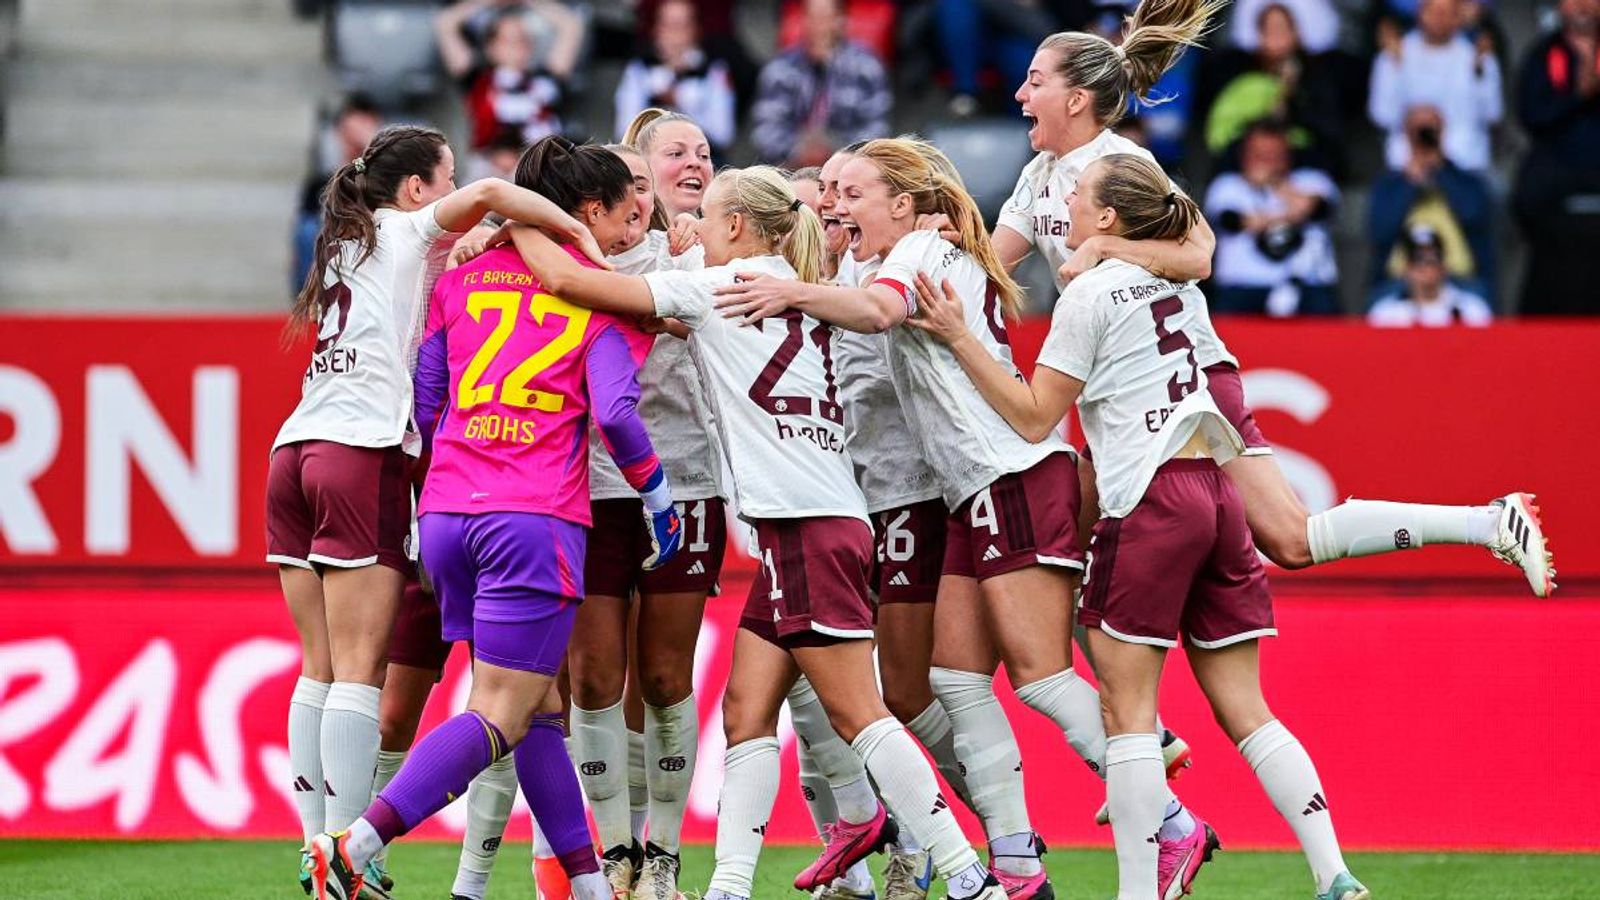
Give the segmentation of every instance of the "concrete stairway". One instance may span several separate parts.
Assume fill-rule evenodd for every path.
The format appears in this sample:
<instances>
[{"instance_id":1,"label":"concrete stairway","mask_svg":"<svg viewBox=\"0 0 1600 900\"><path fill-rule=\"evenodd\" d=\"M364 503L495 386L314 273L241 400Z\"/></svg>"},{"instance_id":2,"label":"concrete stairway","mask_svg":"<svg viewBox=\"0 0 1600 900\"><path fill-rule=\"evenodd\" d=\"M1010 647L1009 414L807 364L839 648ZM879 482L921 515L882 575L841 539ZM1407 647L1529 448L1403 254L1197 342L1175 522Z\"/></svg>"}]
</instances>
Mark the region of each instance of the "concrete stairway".
<instances>
[{"instance_id":1,"label":"concrete stairway","mask_svg":"<svg viewBox=\"0 0 1600 900\"><path fill-rule=\"evenodd\" d=\"M293 20L285 0L22 0L5 69L4 133L0 148L0 309L130 312L263 311L283 308L287 295L291 221L306 160L316 101L325 86L318 25Z\"/></svg>"}]
</instances>

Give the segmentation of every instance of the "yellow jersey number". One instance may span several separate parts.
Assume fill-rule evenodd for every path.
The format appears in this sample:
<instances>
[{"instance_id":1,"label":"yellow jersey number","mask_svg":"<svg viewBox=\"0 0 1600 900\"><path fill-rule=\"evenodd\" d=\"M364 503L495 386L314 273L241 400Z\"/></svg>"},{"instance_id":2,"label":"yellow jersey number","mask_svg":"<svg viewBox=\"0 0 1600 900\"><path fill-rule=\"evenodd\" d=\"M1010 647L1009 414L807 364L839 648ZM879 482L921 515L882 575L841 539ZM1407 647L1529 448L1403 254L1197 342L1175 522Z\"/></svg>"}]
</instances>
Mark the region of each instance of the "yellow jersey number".
<instances>
[{"instance_id":1,"label":"yellow jersey number","mask_svg":"<svg viewBox=\"0 0 1600 900\"><path fill-rule=\"evenodd\" d=\"M501 383L478 383L512 334L518 322L522 293L517 291L475 291L468 295L465 308L474 321L482 323L485 312L495 312L497 317L492 331L464 371L458 383L457 407L464 410L494 400L498 389L500 402L510 406L558 413L564 406L565 396L527 388L529 382L580 345L591 316L590 310L575 306L549 294L535 293L529 304L529 311L536 323L543 327L547 315L554 314L564 319L564 326L554 339L516 366Z\"/></svg>"}]
</instances>

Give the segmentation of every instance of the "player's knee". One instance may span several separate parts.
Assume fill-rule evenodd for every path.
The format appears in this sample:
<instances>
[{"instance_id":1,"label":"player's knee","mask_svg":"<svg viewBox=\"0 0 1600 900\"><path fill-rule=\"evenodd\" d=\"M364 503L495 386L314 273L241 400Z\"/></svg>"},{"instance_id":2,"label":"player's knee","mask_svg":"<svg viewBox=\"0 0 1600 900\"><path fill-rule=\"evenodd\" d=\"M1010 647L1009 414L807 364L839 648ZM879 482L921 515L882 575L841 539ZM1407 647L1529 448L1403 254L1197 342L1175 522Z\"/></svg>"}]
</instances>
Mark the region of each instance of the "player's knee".
<instances>
[{"instance_id":1,"label":"player's knee","mask_svg":"<svg viewBox=\"0 0 1600 900\"><path fill-rule=\"evenodd\" d=\"M1155 732L1157 715L1155 702L1145 702L1141 698L1117 696L1102 690L1099 698L1107 735L1132 734L1137 733L1146 734Z\"/></svg>"},{"instance_id":2,"label":"player's knee","mask_svg":"<svg viewBox=\"0 0 1600 900\"><path fill-rule=\"evenodd\" d=\"M392 752L402 752L408 750L414 743L418 724L384 714L380 716L380 749Z\"/></svg>"},{"instance_id":3,"label":"player's knee","mask_svg":"<svg viewBox=\"0 0 1600 900\"><path fill-rule=\"evenodd\" d=\"M753 708L753 704L744 702L730 686L730 690L725 694L723 708L724 728L726 743L729 747L757 738L775 736L777 732L777 717L775 713L769 715L764 711Z\"/></svg>"},{"instance_id":4,"label":"player's knee","mask_svg":"<svg viewBox=\"0 0 1600 900\"><path fill-rule=\"evenodd\" d=\"M572 656L569 660L569 671L572 700L581 708L595 710L608 708L621 701L624 688L625 669L617 665L586 664Z\"/></svg>"},{"instance_id":5,"label":"player's knee","mask_svg":"<svg viewBox=\"0 0 1600 900\"><path fill-rule=\"evenodd\" d=\"M687 698L692 692L692 671L682 671L666 666L648 666L640 675L640 692L643 699L647 704L660 708L674 705Z\"/></svg>"},{"instance_id":6,"label":"player's knee","mask_svg":"<svg viewBox=\"0 0 1600 900\"><path fill-rule=\"evenodd\" d=\"M1226 702L1213 705L1213 714L1216 721L1231 742L1236 745L1274 718L1264 699L1247 702Z\"/></svg>"},{"instance_id":7,"label":"player's knee","mask_svg":"<svg viewBox=\"0 0 1600 900\"><path fill-rule=\"evenodd\" d=\"M891 714L904 723L908 723L925 711L934 698L929 680L925 678L888 677L888 673L884 671L882 683L884 702Z\"/></svg>"},{"instance_id":8,"label":"player's knee","mask_svg":"<svg viewBox=\"0 0 1600 900\"><path fill-rule=\"evenodd\" d=\"M1258 541L1257 546L1270 561L1281 568L1288 570L1304 569L1314 564L1305 535L1302 533Z\"/></svg>"}]
</instances>

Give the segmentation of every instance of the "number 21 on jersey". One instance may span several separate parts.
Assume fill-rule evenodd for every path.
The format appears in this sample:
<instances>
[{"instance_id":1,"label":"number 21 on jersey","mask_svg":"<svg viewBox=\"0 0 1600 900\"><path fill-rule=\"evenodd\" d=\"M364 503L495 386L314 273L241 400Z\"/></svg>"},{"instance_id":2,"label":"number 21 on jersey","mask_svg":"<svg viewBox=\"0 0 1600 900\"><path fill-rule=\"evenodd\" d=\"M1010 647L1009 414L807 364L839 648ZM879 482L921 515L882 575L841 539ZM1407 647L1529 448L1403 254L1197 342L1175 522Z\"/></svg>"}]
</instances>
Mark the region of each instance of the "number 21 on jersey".
<instances>
[{"instance_id":1,"label":"number 21 on jersey","mask_svg":"<svg viewBox=\"0 0 1600 900\"><path fill-rule=\"evenodd\" d=\"M561 412L565 399L563 395L528 388L529 382L580 346L592 312L545 293L534 294L529 303L529 312L537 325L543 326L551 314L563 319L563 328L554 338L519 364L500 382L478 383L515 331L519 321L523 294L518 291L474 291L467 296L466 311L475 322L483 323L485 315L494 314L496 318L492 330L461 375L457 391L457 407L463 410L498 399L504 405L547 412Z\"/></svg>"}]
</instances>

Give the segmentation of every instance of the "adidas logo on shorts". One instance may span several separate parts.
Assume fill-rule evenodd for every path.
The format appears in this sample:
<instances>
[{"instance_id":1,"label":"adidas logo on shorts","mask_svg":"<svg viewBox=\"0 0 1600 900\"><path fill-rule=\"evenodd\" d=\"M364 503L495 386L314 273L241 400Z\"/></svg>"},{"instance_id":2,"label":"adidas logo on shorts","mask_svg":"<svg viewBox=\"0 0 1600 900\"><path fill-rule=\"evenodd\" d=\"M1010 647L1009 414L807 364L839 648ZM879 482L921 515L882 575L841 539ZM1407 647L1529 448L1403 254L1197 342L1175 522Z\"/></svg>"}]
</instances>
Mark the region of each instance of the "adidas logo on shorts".
<instances>
[{"instance_id":1,"label":"adidas logo on shorts","mask_svg":"<svg viewBox=\"0 0 1600 900\"><path fill-rule=\"evenodd\" d=\"M986 562L1001 558L1002 553L992 544L987 547L982 556L982 561Z\"/></svg>"},{"instance_id":2,"label":"adidas logo on shorts","mask_svg":"<svg viewBox=\"0 0 1600 900\"><path fill-rule=\"evenodd\" d=\"M890 579L889 584L895 586L910 586L910 581L905 573L902 571L897 573Z\"/></svg>"},{"instance_id":3,"label":"adidas logo on shorts","mask_svg":"<svg viewBox=\"0 0 1600 900\"><path fill-rule=\"evenodd\" d=\"M702 560L696 560L687 571L687 574L692 575L697 575L704 574L706 570Z\"/></svg>"}]
</instances>

